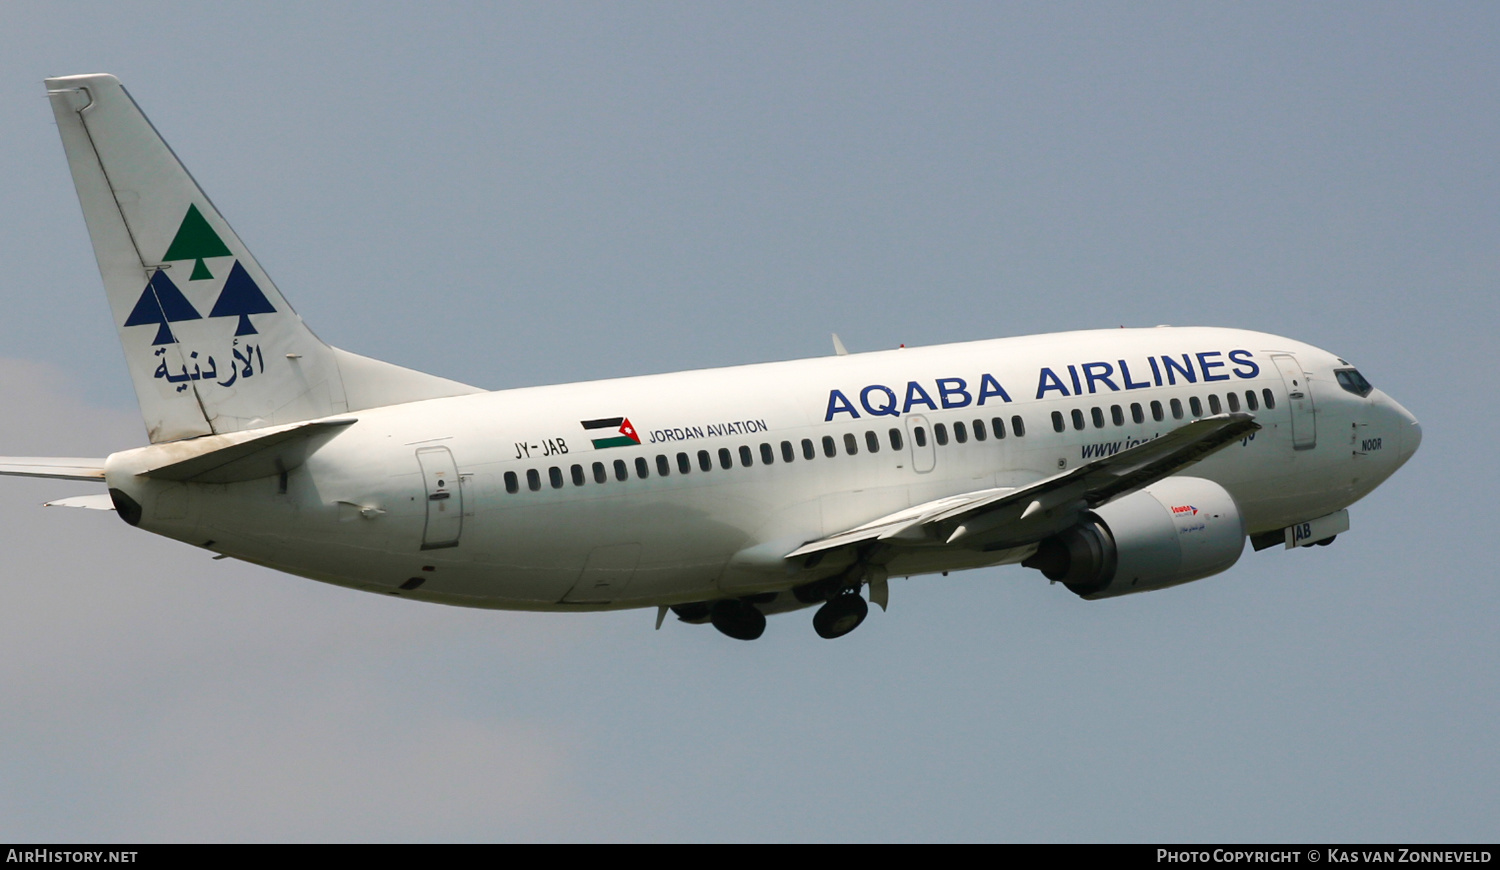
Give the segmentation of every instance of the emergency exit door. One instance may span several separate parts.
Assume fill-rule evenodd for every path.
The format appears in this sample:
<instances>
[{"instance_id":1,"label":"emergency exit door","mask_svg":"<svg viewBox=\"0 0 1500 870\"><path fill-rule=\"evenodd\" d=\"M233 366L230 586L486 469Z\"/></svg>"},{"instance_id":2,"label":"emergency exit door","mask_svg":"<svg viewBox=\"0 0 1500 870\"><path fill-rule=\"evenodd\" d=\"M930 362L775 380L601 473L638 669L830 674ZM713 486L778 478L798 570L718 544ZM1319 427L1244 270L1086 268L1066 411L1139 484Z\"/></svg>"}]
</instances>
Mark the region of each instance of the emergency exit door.
<instances>
[{"instance_id":1,"label":"emergency exit door","mask_svg":"<svg viewBox=\"0 0 1500 870\"><path fill-rule=\"evenodd\" d=\"M929 473L935 468L936 458L935 446L932 439L932 433L926 418L921 415L911 415L906 418L907 439L910 445L913 470L919 473Z\"/></svg>"}]
</instances>

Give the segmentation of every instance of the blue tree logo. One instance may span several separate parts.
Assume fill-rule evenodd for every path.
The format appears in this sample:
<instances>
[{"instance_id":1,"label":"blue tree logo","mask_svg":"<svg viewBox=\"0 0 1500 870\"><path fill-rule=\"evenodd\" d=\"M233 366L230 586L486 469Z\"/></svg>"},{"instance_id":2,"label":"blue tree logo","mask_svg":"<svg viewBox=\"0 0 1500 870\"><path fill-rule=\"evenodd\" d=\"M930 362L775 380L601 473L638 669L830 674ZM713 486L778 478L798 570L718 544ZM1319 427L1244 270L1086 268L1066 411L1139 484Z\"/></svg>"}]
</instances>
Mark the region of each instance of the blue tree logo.
<instances>
[{"instance_id":1,"label":"blue tree logo","mask_svg":"<svg viewBox=\"0 0 1500 870\"><path fill-rule=\"evenodd\" d=\"M277 311L237 259L219 296L210 313L210 317L239 316L236 336L258 334L249 319L249 315L273 313Z\"/></svg>"},{"instance_id":2,"label":"blue tree logo","mask_svg":"<svg viewBox=\"0 0 1500 870\"><path fill-rule=\"evenodd\" d=\"M165 271L158 270L153 275L123 326L158 325L158 330L153 345L164 345L176 343L177 339L169 328L169 323L201 319L201 316L167 275Z\"/></svg>"}]
</instances>

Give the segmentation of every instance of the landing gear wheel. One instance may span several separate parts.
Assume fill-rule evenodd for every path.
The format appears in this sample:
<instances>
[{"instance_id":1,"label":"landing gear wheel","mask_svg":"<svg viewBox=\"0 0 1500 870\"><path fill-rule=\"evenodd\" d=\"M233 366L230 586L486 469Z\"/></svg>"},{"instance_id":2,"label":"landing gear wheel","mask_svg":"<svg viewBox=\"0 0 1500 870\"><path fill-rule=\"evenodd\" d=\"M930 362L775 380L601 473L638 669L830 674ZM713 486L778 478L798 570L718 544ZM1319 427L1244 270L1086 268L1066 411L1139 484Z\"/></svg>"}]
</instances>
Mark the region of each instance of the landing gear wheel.
<instances>
[{"instance_id":1,"label":"landing gear wheel","mask_svg":"<svg viewBox=\"0 0 1500 870\"><path fill-rule=\"evenodd\" d=\"M844 636L859 626L868 614L868 604L859 594L846 594L831 599L819 609L813 618L813 626L818 635L826 639L834 639Z\"/></svg>"},{"instance_id":2,"label":"landing gear wheel","mask_svg":"<svg viewBox=\"0 0 1500 870\"><path fill-rule=\"evenodd\" d=\"M696 622L700 623L709 619L711 611L711 602L693 602L691 603L671 606L670 608L680 621L691 623Z\"/></svg>"},{"instance_id":3,"label":"landing gear wheel","mask_svg":"<svg viewBox=\"0 0 1500 870\"><path fill-rule=\"evenodd\" d=\"M715 628L725 635L734 639L748 641L758 639L764 632L766 625L766 617L753 604L737 599L725 599L713 603L710 613L710 619Z\"/></svg>"}]
</instances>

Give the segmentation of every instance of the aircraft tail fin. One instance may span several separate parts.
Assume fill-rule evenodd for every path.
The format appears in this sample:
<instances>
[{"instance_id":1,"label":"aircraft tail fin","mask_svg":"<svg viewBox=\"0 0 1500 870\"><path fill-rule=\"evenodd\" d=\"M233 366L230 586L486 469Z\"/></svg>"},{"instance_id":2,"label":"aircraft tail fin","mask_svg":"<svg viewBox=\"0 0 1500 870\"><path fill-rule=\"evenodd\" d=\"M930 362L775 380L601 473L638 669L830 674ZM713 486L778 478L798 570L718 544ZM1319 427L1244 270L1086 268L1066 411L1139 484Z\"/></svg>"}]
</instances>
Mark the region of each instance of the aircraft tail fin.
<instances>
[{"instance_id":1,"label":"aircraft tail fin","mask_svg":"<svg viewBox=\"0 0 1500 870\"><path fill-rule=\"evenodd\" d=\"M296 313L114 76L100 74L50 78L46 85L149 436L153 443L303 421L384 405L477 392L477 388L341 351L320 341Z\"/></svg>"}]
</instances>

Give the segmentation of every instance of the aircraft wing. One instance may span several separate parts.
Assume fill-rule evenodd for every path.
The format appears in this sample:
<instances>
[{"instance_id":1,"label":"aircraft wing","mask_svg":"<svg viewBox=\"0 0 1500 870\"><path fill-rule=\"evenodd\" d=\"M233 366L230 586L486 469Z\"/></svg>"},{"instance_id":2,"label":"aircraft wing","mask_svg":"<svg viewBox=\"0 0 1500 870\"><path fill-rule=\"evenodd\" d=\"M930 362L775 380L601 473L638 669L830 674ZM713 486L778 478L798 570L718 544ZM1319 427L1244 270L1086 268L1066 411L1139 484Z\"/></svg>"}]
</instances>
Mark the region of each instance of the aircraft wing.
<instances>
[{"instance_id":1,"label":"aircraft wing","mask_svg":"<svg viewBox=\"0 0 1500 870\"><path fill-rule=\"evenodd\" d=\"M917 547L949 545L988 550L1034 543L1075 523L1079 514L1169 477L1260 428L1249 413L1231 413L1202 418L1145 443L1018 488L992 488L936 499L877 519L847 531L810 542L786 555L790 560L849 546L877 542Z\"/></svg>"},{"instance_id":2,"label":"aircraft wing","mask_svg":"<svg viewBox=\"0 0 1500 870\"><path fill-rule=\"evenodd\" d=\"M0 457L0 475L4 475L73 480L103 481L105 477L105 460L100 458L45 457Z\"/></svg>"}]
</instances>

